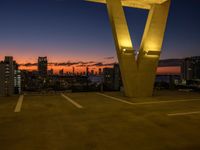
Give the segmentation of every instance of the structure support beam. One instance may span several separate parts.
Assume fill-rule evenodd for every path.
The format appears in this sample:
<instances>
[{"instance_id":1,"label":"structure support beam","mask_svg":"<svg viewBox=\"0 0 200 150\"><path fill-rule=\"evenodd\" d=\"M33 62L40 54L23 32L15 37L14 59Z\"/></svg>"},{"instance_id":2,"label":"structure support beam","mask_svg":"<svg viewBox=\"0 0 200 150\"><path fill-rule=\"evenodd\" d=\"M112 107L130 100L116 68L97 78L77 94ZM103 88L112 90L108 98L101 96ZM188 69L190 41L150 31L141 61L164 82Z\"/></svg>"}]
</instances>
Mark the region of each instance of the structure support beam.
<instances>
[{"instance_id":1,"label":"structure support beam","mask_svg":"<svg viewBox=\"0 0 200 150\"><path fill-rule=\"evenodd\" d=\"M109 13L109 17L113 32L117 54L119 62L121 73L122 78L124 86L125 95L129 97L134 97L136 93L135 94L136 90L137 87L135 86L137 79L137 65L135 59L132 42L131 39L129 32L128 27L123 8L121 2L121 0L106 0L107 4L107 8Z\"/></svg>"},{"instance_id":2,"label":"structure support beam","mask_svg":"<svg viewBox=\"0 0 200 150\"><path fill-rule=\"evenodd\" d=\"M145 97L152 96L157 67L160 56L167 20L169 11L170 3L171 0L165 0L161 3L156 3L152 1L152 2L147 21L142 40L139 55L137 60L136 60L130 35L122 4L121 0L106 0L107 7L109 15L110 22L112 27L115 44L121 72L124 87L125 95L129 97Z\"/></svg>"},{"instance_id":3,"label":"structure support beam","mask_svg":"<svg viewBox=\"0 0 200 150\"><path fill-rule=\"evenodd\" d=\"M167 1L161 4L156 4L152 5L152 8L150 9L147 21L142 40L138 60L138 79L137 81L140 86L138 86L138 90L137 94L141 97L152 96L153 90L156 74L157 67L161 52L162 45L166 26L169 10L170 4L170 0Z\"/></svg>"}]
</instances>

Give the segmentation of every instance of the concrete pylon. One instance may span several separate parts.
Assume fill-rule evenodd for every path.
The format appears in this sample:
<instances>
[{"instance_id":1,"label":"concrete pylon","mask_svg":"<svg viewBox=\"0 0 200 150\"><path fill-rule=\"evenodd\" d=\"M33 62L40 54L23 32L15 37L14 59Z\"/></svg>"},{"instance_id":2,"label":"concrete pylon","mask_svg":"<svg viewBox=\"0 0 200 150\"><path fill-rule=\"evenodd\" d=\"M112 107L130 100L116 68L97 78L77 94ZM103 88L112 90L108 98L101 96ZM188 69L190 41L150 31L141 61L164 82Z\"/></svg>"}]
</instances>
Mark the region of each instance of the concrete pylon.
<instances>
[{"instance_id":1,"label":"concrete pylon","mask_svg":"<svg viewBox=\"0 0 200 150\"><path fill-rule=\"evenodd\" d=\"M170 0L122 0L124 1L118 0L88 0L95 2L106 3L108 11L110 21L112 28L118 58L120 67L123 84L124 86L125 96L130 97L147 97L152 96L157 67L160 56L164 35L165 30L168 16L170 4ZM136 61L135 54L133 47L128 27L123 8L123 6L134 7L144 9L149 9L149 13L141 44L139 54Z\"/></svg>"},{"instance_id":2,"label":"concrete pylon","mask_svg":"<svg viewBox=\"0 0 200 150\"><path fill-rule=\"evenodd\" d=\"M115 1L111 0L107 0L107 7L109 15L110 20L112 27L114 39L117 52L118 59L120 67L122 79L124 87L125 95L129 97L133 97L136 95L137 83L137 66L134 53L131 39L128 28L127 23L123 9L120 0Z\"/></svg>"},{"instance_id":3,"label":"concrete pylon","mask_svg":"<svg viewBox=\"0 0 200 150\"><path fill-rule=\"evenodd\" d=\"M148 96L152 96L155 79L156 73L157 68L161 52L162 45L164 37L165 30L168 16L170 4L170 0L167 1L161 4L156 4L152 5L151 9L150 9L147 21L142 40L140 48L140 50L137 62L138 64L138 81L140 86L138 86L138 96L142 96L144 97Z\"/></svg>"}]
</instances>

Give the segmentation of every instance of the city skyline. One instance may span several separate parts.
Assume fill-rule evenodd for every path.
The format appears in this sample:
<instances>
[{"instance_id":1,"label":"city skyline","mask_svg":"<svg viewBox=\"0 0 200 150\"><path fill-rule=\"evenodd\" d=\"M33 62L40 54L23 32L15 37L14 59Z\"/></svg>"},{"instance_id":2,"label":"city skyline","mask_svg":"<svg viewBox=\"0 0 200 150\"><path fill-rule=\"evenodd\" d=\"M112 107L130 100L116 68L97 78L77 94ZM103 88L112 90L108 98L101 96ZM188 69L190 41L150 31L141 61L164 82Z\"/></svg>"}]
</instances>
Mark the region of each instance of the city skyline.
<instances>
[{"instance_id":1,"label":"city skyline","mask_svg":"<svg viewBox=\"0 0 200 150\"><path fill-rule=\"evenodd\" d=\"M92 69L95 73L98 73L99 69L107 68L111 68L115 65L113 64L118 64L118 62L114 62L110 61L110 63L97 62L93 61L83 62L85 61L78 61L74 62L70 61L62 62L61 63L53 62L49 61L48 57L47 56L48 64L48 70L54 69L53 70L54 74L59 74L59 71L63 69L64 73L72 73L74 68L75 73L81 74L80 73L86 72L87 67L91 73ZM181 73L181 69L180 64L176 63L173 63L173 60L172 62L173 65L170 64L170 62L168 66L166 62L163 64L165 65L161 64L157 69L157 74L179 74ZM38 61L37 59L34 63L32 63L18 64L20 70L34 71L38 71ZM113 58L111 57L106 57L108 58L103 58L106 59L113 60ZM5 58L1 59L0 60L1 61ZM167 58L166 60L168 60ZM171 60L170 58L169 60ZM14 59L15 61L15 58Z\"/></svg>"},{"instance_id":2,"label":"city skyline","mask_svg":"<svg viewBox=\"0 0 200 150\"><path fill-rule=\"evenodd\" d=\"M28 2L23 0L18 1L10 0L9 2L1 1L0 17L2 21L0 28L0 59L9 55L14 56L16 61L20 64L33 63L37 62L37 56L47 56L51 62L56 62L60 63L69 61L73 62L77 62L81 61L86 62L92 61L97 62L108 63L117 62L114 44L105 6L100 4L95 4L80 0L75 0L71 1L67 0L43 0L37 1L29 0ZM168 25L163 47L163 51L161 57L162 59L173 58L182 58L191 56L200 55L198 48L199 42L199 30L200 21L197 19L200 15L198 7L199 1L195 0L191 0L189 4L186 0L179 1L177 0L173 0L169 17ZM125 8L126 15L130 29L131 35L133 40L134 48L138 50L141 37L146 20L147 14L146 10L137 10ZM190 10L186 12L182 9L187 9ZM108 57L113 59L104 59Z\"/></svg>"}]
</instances>

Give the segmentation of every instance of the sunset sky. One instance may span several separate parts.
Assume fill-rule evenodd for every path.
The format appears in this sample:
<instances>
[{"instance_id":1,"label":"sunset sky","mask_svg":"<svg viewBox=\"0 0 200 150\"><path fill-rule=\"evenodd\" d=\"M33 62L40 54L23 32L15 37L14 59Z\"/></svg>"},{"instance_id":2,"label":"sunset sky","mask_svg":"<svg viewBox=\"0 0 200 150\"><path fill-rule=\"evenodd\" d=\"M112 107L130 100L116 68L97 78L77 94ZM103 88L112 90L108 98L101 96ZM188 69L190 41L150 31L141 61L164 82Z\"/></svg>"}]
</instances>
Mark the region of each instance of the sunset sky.
<instances>
[{"instance_id":1,"label":"sunset sky","mask_svg":"<svg viewBox=\"0 0 200 150\"><path fill-rule=\"evenodd\" d=\"M6 55L14 56L14 58L19 64L36 63L38 56L48 56L49 62L89 62L91 61L97 64L101 63L101 66L109 64L117 61L113 39L111 30L105 5L86 2L83 0L0 0L0 61ZM172 0L172 4L161 57L162 59L169 58L181 58L191 56L200 55L199 47L200 39L200 8L199 10L200 0ZM143 10L129 8L125 8L125 11L134 46L135 49L139 49L140 41L142 36L147 15L147 11Z\"/></svg>"}]
</instances>

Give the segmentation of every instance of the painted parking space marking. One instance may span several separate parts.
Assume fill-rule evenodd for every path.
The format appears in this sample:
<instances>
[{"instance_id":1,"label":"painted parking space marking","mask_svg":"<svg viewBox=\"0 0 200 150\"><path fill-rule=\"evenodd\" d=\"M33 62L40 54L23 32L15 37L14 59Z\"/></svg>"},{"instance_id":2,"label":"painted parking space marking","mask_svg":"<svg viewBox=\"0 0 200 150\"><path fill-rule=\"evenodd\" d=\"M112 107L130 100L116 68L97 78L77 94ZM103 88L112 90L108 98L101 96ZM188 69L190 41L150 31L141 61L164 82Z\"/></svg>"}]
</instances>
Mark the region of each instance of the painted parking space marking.
<instances>
[{"instance_id":1,"label":"painted parking space marking","mask_svg":"<svg viewBox=\"0 0 200 150\"><path fill-rule=\"evenodd\" d=\"M134 105L134 103L126 101L126 100L121 99L114 97L104 94L100 93L95 93L98 95L106 97L110 99L124 103L132 105Z\"/></svg>"},{"instance_id":2,"label":"painted parking space marking","mask_svg":"<svg viewBox=\"0 0 200 150\"><path fill-rule=\"evenodd\" d=\"M171 103L184 102L198 101L200 102L200 99L188 99L180 100L182 99L178 100L169 100L165 101L167 100L163 101L159 101L149 102L141 102L135 103L133 104L140 105L153 104L158 104L167 103Z\"/></svg>"},{"instance_id":3,"label":"painted parking space marking","mask_svg":"<svg viewBox=\"0 0 200 150\"><path fill-rule=\"evenodd\" d=\"M98 95L100 95L108 98L111 99L121 102L126 103L132 105L146 105L155 104L170 103L185 102L199 101L200 103L200 99L185 99L175 100L171 100L165 101L167 100L163 101L165 100L161 101L157 101L145 102L129 102L129 101L114 97L104 94L100 93L95 93Z\"/></svg>"},{"instance_id":4,"label":"painted parking space marking","mask_svg":"<svg viewBox=\"0 0 200 150\"><path fill-rule=\"evenodd\" d=\"M20 112L22 107L24 96L25 95L20 95L16 106L14 110L15 114L16 113Z\"/></svg>"},{"instance_id":5,"label":"painted parking space marking","mask_svg":"<svg viewBox=\"0 0 200 150\"><path fill-rule=\"evenodd\" d=\"M195 111L193 112L188 112L176 113L166 114L169 116L184 116L189 115L200 114L200 111Z\"/></svg>"},{"instance_id":6,"label":"painted parking space marking","mask_svg":"<svg viewBox=\"0 0 200 150\"><path fill-rule=\"evenodd\" d=\"M84 107L82 106L70 98L64 94L61 94L61 96L67 100L75 106L80 109L82 109Z\"/></svg>"}]
</instances>

